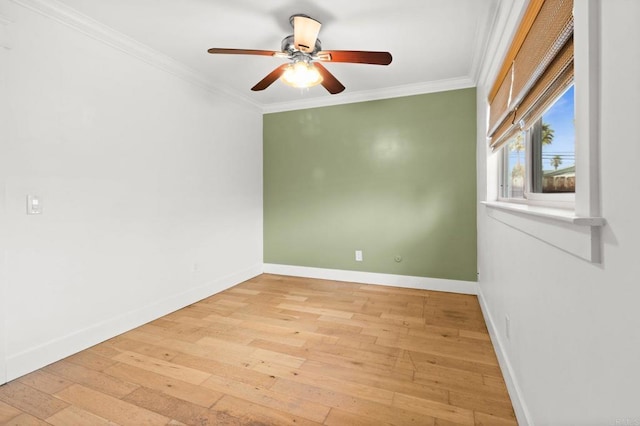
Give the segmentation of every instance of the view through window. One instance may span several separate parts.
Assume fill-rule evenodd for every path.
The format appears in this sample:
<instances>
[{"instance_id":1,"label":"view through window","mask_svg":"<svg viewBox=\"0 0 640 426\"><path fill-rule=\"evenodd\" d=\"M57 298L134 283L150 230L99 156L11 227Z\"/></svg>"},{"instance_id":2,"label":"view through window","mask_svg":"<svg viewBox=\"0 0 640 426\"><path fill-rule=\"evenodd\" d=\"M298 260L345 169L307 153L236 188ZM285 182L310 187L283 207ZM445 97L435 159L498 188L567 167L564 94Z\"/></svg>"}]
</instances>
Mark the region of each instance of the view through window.
<instances>
[{"instance_id":1,"label":"view through window","mask_svg":"<svg viewBox=\"0 0 640 426\"><path fill-rule=\"evenodd\" d=\"M542 116L540 130L541 134L539 138L532 136L532 143L540 140L540 151L533 146L533 152L540 152L540 166L533 169L534 175L534 184L532 192L552 193L575 192L575 140L574 105L574 89L572 85Z\"/></svg>"},{"instance_id":2,"label":"view through window","mask_svg":"<svg viewBox=\"0 0 640 426\"><path fill-rule=\"evenodd\" d=\"M508 141L503 148L502 165L502 197L513 199L525 199L527 192L548 194L567 193L575 193L575 135L574 102L574 88L572 84L563 94L559 96L537 121L525 131L519 132Z\"/></svg>"}]
</instances>

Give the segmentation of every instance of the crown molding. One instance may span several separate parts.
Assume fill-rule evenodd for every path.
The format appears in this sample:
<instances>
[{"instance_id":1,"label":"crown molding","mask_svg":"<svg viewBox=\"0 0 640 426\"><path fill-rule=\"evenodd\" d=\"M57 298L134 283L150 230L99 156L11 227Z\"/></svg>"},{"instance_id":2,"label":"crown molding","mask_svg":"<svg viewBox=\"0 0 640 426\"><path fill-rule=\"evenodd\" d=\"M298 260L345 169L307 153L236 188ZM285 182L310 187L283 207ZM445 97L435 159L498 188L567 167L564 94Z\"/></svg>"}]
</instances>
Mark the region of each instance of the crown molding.
<instances>
[{"instance_id":1,"label":"crown molding","mask_svg":"<svg viewBox=\"0 0 640 426\"><path fill-rule=\"evenodd\" d=\"M521 16L526 8L527 0L500 0L492 25L492 30L483 52L483 60L479 67L476 81L478 86L483 85L490 85L495 77L501 64L515 32Z\"/></svg>"},{"instance_id":2,"label":"crown molding","mask_svg":"<svg viewBox=\"0 0 640 426\"><path fill-rule=\"evenodd\" d=\"M296 101L279 103L263 106L263 113L272 113L320 107L339 105L408 96L453 90L475 87L475 82L468 76L458 78L441 80L423 83L406 85L367 91L362 91L340 94L327 97L314 98Z\"/></svg>"},{"instance_id":3,"label":"crown molding","mask_svg":"<svg viewBox=\"0 0 640 426\"><path fill-rule=\"evenodd\" d=\"M478 83L482 69L486 60L488 47L494 31L501 7L501 0L496 0L493 4L492 9L487 14L486 18L476 30L474 52L471 68L470 75L476 84Z\"/></svg>"},{"instance_id":4,"label":"crown molding","mask_svg":"<svg viewBox=\"0 0 640 426\"><path fill-rule=\"evenodd\" d=\"M228 99L258 111L262 112L263 106L251 99L234 91L213 84L199 73L177 61L95 20L55 0L9 0L13 3L52 19L107 45L127 54L210 92L215 95L221 95Z\"/></svg>"}]
</instances>

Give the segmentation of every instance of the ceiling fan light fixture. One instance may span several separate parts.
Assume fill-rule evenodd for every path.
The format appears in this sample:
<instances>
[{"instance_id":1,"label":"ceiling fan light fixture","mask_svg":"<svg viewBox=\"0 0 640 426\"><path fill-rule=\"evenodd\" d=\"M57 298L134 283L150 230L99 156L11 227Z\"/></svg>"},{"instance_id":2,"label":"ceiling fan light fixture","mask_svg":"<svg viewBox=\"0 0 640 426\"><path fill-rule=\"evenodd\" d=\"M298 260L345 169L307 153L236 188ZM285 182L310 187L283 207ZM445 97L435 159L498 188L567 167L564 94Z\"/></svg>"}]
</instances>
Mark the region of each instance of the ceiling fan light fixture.
<instances>
[{"instance_id":1,"label":"ceiling fan light fixture","mask_svg":"<svg viewBox=\"0 0 640 426\"><path fill-rule=\"evenodd\" d=\"M302 61L300 61L295 63L288 65L281 77L281 80L287 85L298 88L307 88L315 86L321 83L323 79L319 71L312 64Z\"/></svg>"},{"instance_id":2,"label":"ceiling fan light fixture","mask_svg":"<svg viewBox=\"0 0 640 426\"><path fill-rule=\"evenodd\" d=\"M320 22L305 15L294 15L292 17L294 32L295 48L303 52L309 53L313 52L321 26Z\"/></svg>"}]
</instances>

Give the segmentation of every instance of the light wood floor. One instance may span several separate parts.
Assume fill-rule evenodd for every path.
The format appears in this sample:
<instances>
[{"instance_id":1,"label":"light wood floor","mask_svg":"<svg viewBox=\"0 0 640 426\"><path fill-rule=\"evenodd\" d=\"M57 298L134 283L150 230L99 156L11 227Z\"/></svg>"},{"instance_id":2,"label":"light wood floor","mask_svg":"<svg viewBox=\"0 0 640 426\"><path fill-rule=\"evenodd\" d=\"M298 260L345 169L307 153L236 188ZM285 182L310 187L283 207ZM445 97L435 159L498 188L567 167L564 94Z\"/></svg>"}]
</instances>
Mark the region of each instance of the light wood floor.
<instances>
[{"instance_id":1,"label":"light wood floor","mask_svg":"<svg viewBox=\"0 0 640 426\"><path fill-rule=\"evenodd\" d=\"M476 296L268 275L262 275L0 387L0 423L12 425L184 425L387 425L516 425L515 417Z\"/></svg>"}]
</instances>

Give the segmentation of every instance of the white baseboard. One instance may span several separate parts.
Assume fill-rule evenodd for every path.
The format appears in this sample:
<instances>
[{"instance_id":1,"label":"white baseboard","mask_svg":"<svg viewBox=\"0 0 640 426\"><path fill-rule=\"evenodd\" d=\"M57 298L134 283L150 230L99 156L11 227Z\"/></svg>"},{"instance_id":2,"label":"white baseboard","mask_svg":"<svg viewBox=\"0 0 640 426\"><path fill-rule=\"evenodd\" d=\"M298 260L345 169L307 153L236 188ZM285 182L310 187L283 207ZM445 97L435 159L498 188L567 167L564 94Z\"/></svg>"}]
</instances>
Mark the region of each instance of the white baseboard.
<instances>
[{"instance_id":1,"label":"white baseboard","mask_svg":"<svg viewBox=\"0 0 640 426\"><path fill-rule=\"evenodd\" d=\"M123 314L111 319L98 323L17 354L7 357L6 362L6 380L9 381L33 371L130 330L203 299L242 282L261 274L263 267L261 263L241 271L225 276L206 284L152 303L144 307Z\"/></svg>"},{"instance_id":2,"label":"white baseboard","mask_svg":"<svg viewBox=\"0 0 640 426\"><path fill-rule=\"evenodd\" d=\"M433 278L399 275L354 271L318 268L288 265L274 264L264 264L264 273L311 278L324 279L369 284L374 284L398 287L421 289L474 295L477 294L477 283L475 282Z\"/></svg>"},{"instance_id":3,"label":"white baseboard","mask_svg":"<svg viewBox=\"0 0 640 426\"><path fill-rule=\"evenodd\" d=\"M501 339L497 330L496 324L491 315L480 287L478 289L478 298L480 305L490 336L493 345L495 349L498 360L516 416L518 424L522 426L534 426L530 413L523 398L522 392L519 386Z\"/></svg>"}]
</instances>

